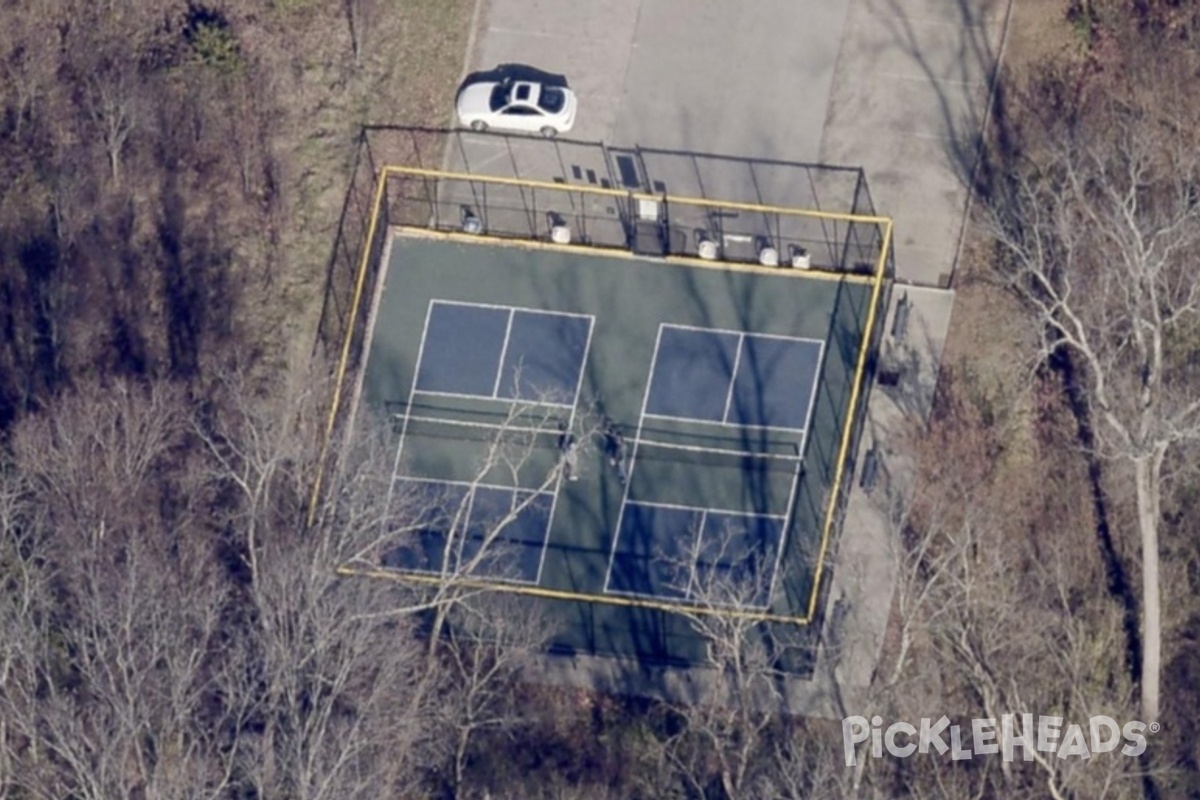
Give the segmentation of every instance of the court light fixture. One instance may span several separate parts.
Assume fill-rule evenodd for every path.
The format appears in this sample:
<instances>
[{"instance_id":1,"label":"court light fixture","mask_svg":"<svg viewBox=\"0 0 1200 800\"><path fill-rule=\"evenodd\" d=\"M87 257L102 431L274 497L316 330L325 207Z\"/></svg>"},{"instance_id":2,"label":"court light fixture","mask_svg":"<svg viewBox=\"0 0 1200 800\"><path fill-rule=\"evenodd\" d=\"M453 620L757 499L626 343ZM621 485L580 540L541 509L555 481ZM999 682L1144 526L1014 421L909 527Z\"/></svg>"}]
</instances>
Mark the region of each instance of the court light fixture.
<instances>
[{"instance_id":1,"label":"court light fixture","mask_svg":"<svg viewBox=\"0 0 1200 800\"><path fill-rule=\"evenodd\" d=\"M570 244L572 237L572 233L563 216L557 212L551 211L547 213L547 219L550 230L550 238L553 243L561 245L565 245Z\"/></svg>"},{"instance_id":2,"label":"court light fixture","mask_svg":"<svg viewBox=\"0 0 1200 800\"><path fill-rule=\"evenodd\" d=\"M811 255L806 248L798 245L790 245L790 262L792 267L798 269L807 269L811 268Z\"/></svg>"},{"instance_id":3,"label":"court light fixture","mask_svg":"<svg viewBox=\"0 0 1200 800\"><path fill-rule=\"evenodd\" d=\"M483 233L483 224L480 218L468 204L461 206L461 225L463 232L476 235Z\"/></svg>"},{"instance_id":4,"label":"court light fixture","mask_svg":"<svg viewBox=\"0 0 1200 800\"><path fill-rule=\"evenodd\" d=\"M774 267L779 265L779 255L778 251L772 244L769 238L761 235L758 239L758 257L761 265L769 267Z\"/></svg>"}]
</instances>

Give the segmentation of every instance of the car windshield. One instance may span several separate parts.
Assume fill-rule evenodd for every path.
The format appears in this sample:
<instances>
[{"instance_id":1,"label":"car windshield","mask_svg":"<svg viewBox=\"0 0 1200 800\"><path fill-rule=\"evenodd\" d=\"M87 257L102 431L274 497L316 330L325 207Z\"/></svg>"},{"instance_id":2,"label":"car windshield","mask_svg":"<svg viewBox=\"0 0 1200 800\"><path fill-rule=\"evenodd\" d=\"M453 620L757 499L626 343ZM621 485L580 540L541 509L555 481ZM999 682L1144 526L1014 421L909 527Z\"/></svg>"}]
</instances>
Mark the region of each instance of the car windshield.
<instances>
[{"instance_id":1,"label":"car windshield","mask_svg":"<svg viewBox=\"0 0 1200 800\"><path fill-rule=\"evenodd\" d=\"M502 83L496 85L493 90L489 102L490 110L494 112L499 111L509 103L511 87Z\"/></svg>"},{"instance_id":2,"label":"car windshield","mask_svg":"<svg viewBox=\"0 0 1200 800\"><path fill-rule=\"evenodd\" d=\"M538 98L538 105L547 112L553 114L562 111L565 105L566 96L561 88L553 87L543 87Z\"/></svg>"}]
</instances>

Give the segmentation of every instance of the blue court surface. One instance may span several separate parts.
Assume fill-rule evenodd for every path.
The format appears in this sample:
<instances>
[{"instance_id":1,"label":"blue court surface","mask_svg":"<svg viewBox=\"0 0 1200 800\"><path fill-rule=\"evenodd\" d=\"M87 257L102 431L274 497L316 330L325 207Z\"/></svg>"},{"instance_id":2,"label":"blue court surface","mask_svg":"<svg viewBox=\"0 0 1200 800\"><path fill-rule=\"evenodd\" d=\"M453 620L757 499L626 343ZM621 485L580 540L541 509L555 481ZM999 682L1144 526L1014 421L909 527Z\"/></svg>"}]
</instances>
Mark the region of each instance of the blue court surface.
<instances>
[{"instance_id":1,"label":"blue court surface","mask_svg":"<svg viewBox=\"0 0 1200 800\"><path fill-rule=\"evenodd\" d=\"M739 427L805 430L825 343L800 338L683 327L668 324L661 327L654 359L646 413L650 416L698 420Z\"/></svg>"},{"instance_id":2,"label":"blue court surface","mask_svg":"<svg viewBox=\"0 0 1200 800\"><path fill-rule=\"evenodd\" d=\"M526 400L566 406L574 405L579 380L591 332L591 319L587 316L526 309L434 300L430 304L423 338L415 391L422 393L469 397Z\"/></svg>"},{"instance_id":3,"label":"blue court surface","mask_svg":"<svg viewBox=\"0 0 1200 800\"><path fill-rule=\"evenodd\" d=\"M768 602L784 534L785 518L634 502L626 503L619 526L605 591L635 596L695 600L741 608L763 608Z\"/></svg>"},{"instance_id":4,"label":"blue court surface","mask_svg":"<svg viewBox=\"0 0 1200 800\"><path fill-rule=\"evenodd\" d=\"M404 544L383 554L383 565L393 568L426 573L460 572L476 577L536 584L548 535L554 500L554 495L507 488L399 478L393 484L392 507L406 512L393 515L410 527Z\"/></svg>"},{"instance_id":5,"label":"blue court surface","mask_svg":"<svg viewBox=\"0 0 1200 800\"><path fill-rule=\"evenodd\" d=\"M396 443L389 516L394 542L377 555L375 566L403 575L470 577L502 590L538 593L559 623L555 649L669 662L701 659L704 647L688 621L689 608L794 619L808 613L839 445L850 414L848 398L871 291L865 281L817 279L789 270L750 272L477 242L450 241L409 233L393 236L387 286L378 300L360 401L386 411Z\"/></svg>"}]
</instances>

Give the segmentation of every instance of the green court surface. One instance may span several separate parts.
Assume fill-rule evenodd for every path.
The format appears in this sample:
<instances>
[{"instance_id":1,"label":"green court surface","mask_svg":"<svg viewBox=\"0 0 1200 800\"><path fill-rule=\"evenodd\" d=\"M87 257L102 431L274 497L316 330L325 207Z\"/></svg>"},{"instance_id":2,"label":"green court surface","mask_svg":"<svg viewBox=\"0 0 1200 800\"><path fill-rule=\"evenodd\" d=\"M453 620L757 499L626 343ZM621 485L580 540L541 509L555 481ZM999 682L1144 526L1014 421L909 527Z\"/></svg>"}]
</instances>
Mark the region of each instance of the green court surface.
<instances>
[{"instance_id":1,"label":"green court surface","mask_svg":"<svg viewBox=\"0 0 1200 800\"><path fill-rule=\"evenodd\" d=\"M712 596L692 584L718 574L750 586L729 613L757 613L798 638L811 608L814 579L873 288L863 277L672 262L594 251L396 230L376 305L359 402L390 414L397 439L395 497L454 504L473 491L467 527L485 525L487 512L512 522L503 542L505 556L476 574L499 590L538 594L559 625L555 649L662 663L694 663L705 651L684 614L674 612L712 604ZM401 557L380 556L383 569L436 572L445 555L445 513ZM616 460L604 436L585 437L568 481L558 468L569 445L556 426L590 431L604 419L616 424L625 442Z\"/></svg>"}]
</instances>

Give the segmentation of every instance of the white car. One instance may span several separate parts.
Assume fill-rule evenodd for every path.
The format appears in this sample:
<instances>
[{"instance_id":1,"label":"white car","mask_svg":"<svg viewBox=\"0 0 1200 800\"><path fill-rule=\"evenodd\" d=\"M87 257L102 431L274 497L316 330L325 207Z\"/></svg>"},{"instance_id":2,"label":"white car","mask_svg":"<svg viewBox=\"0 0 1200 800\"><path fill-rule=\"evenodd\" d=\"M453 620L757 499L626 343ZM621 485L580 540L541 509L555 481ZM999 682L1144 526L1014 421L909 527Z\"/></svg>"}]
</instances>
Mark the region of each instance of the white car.
<instances>
[{"instance_id":1,"label":"white car","mask_svg":"<svg viewBox=\"0 0 1200 800\"><path fill-rule=\"evenodd\" d=\"M576 95L566 86L554 86L532 81L505 81L501 82L480 82L467 85L459 93L456 103L457 114L462 124L478 132L493 128L525 132L538 132L548 137L569 131L574 124L577 105Z\"/></svg>"}]
</instances>

